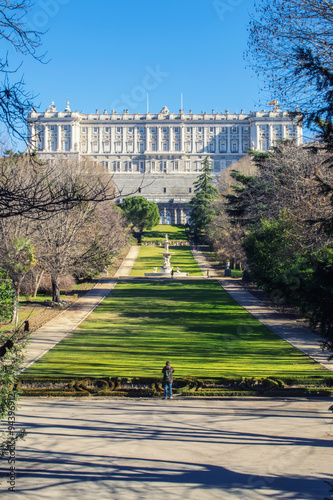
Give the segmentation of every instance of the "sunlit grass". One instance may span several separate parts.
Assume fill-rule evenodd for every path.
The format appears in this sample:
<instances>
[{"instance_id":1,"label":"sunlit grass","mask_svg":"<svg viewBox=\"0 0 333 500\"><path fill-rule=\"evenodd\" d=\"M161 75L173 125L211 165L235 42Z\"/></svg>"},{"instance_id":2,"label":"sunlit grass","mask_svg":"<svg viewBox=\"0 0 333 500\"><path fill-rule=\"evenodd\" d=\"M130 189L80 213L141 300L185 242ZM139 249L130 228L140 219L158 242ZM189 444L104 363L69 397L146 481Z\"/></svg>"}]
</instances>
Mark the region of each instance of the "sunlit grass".
<instances>
[{"instance_id":1,"label":"sunlit grass","mask_svg":"<svg viewBox=\"0 0 333 500\"><path fill-rule=\"evenodd\" d=\"M132 276L144 276L144 272L153 272L155 267L157 267L158 273L164 261L163 255L164 247L152 246L141 246L139 255L135 262L130 274ZM189 246L177 246L175 247L169 247L169 251L173 253L171 257L170 262L175 272L178 266L181 272L187 272L191 276L202 276L202 273L197 263L192 254Z\"/></svg>"},{"instance_id":2,"label":"sunlit grass","mask_svg":"<svg viewBox=\"0 0 333 500\"><path fill-rule=\"evenodd\" d=\"M146 241L146 242L159 240L164 241L165 239L165 234L168 234L168 240L186 240L187 238L184 225L156 225L152 230L148 231L144 231L142 241Z\"/></svg>"},{"instance_id":3,"label":"sunlit grass","mask_svg":"<svg viewBox=\"0 0 333 500\"><path fill-rule=\"evenodd\" d=\"M47 376L148 376L159 377L165 361L170 360L175 369L175 376L214 377L226 376L265 377L271 376L286 377L307 377L331 375L331 373L274 334L255 319L224 292L216 281L200 280L166 281L152 280L119 283L108 297L99 305L84 323L32 366L24 375Z\"/></svg>"}]
</instances>

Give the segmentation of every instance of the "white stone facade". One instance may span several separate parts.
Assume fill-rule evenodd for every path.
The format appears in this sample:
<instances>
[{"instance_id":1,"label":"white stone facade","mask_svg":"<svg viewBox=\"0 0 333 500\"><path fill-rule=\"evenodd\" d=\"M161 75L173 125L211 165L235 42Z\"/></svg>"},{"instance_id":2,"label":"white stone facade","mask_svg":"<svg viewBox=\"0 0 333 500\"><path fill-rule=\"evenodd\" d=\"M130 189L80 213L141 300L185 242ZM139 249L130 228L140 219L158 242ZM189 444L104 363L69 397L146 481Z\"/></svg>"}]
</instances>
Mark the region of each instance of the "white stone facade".
<instances>
[{"instance_id":1,"label":"white stone facade","mask_svg":"<svg viewBox=\"0 0 333 500\"><path fill-rule=\"evenodd\" d=\"M87 114L71 111L68 102L64 112L58 111L53 103L44 113L31 111L28 119L29 123L31 147L37 150L40 157L50 161L59 155L82 156L90 156L97 162L102 163L111 174L123 197L136 191L150 200L158 202L164 222L185 223L188 210L186 206L193 195L193 185L201 168L203 159L209 154L216 176L229 165L238 161L250 148L260 151L266 151L279 140L292 139L301 145L302 141L302 128L291 121L287 113L276 106L270 111L261 111L239 114L214 112L197 114L180 112L172 113L165 106L160 113L130 114L125 110L123 114L102 112L104 113Z\"/></svg>"}]
</instances>

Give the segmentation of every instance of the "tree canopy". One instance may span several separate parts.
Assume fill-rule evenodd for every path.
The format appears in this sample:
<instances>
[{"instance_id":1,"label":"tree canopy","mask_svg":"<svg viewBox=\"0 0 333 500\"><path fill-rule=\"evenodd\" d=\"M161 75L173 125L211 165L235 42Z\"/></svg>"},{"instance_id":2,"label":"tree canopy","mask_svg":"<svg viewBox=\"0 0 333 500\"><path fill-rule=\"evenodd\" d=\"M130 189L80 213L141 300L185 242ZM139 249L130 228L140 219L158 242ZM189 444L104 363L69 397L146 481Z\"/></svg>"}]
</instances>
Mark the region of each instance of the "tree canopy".
<instances>
[{"instance_id":1,"label":"tree canopy","mask_svg":"<svg viewBox=\"0 0 333 500\"><path fill-rule=\"evenodd\" d=\"M132 196L124 199L120 206L125 216L129 222L132 226L137 228L140 233L145 229L149 230L159 223L160 217L158 206L155 202L148 201L147 199L141 196Z\"/></svg>"}]
</instances>

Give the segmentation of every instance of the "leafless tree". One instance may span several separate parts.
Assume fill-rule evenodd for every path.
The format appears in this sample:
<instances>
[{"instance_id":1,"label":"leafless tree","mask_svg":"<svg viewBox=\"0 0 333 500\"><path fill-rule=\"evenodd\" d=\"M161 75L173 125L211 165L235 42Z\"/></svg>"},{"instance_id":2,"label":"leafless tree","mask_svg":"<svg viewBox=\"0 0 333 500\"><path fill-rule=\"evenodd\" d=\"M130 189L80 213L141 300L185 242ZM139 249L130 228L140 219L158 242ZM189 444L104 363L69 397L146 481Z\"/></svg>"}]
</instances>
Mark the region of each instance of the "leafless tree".
<instances>
[{"instance_id":1,"label":"leafless tree","mask_svg":"<svg viewBox=\"0 0 333 500\"><path fill-rule=\"evenodd\" d=\"M262 82L262 87L270 93L270 98L277 97L284 105L288 105L289 109L293 109L298 105L303 112L307 114L325 105L323 93L318 90L316 79L300 71L304 62L300 57L299 49L310 52L314 58L318 58L324 67L332 69L333 61L333 0L277 0L273 2L269 0L257 0L255 4L255 10L250 23L249 49L246 57Z\"/></svg>"},{"instance_id":2,"label":"leafless tree","mask_svg":"<svg viewBox=\"0 0 333 500\"><path fill-rule=\"evenodd\" d=\"M0 58L0 72L3 76L3 80L0 84L0 120L9 135L25 140L27 139L26 132L26 116L32 105L34 96L30 92L26 91L24 82L22 77L17 78L18 67L12 67L8 59L8 54ZM2 40L4 47L7 43L8 48L13 48L16 52L21 53L23 57L29 56L39 60L43 60L43 55L38 55L37 50L41 44L41 32L29 30L26 25L26 16L30 11L32 7L32 3L28 0L5 0L0 2L0 40ZM13 74L17 81L11 82Z\"/></svg>"},{"instance_id":3,"label":"leafless tree","mask_svg":"<svg viewBox=\"0 0 333 500\"><path fill-rule=\"evenodd\" d=\"M80 160L63 157L53 163L42 162L38 159L34 160L27 154L9 154L0 159L0 218L10 218L20 215L30 218L39 219L48 218L51 214L67 210L86 202L98 202L115 199L116 193L112 178L101 165L96 164L87 158Z\"/></svg>"}]
</instances>

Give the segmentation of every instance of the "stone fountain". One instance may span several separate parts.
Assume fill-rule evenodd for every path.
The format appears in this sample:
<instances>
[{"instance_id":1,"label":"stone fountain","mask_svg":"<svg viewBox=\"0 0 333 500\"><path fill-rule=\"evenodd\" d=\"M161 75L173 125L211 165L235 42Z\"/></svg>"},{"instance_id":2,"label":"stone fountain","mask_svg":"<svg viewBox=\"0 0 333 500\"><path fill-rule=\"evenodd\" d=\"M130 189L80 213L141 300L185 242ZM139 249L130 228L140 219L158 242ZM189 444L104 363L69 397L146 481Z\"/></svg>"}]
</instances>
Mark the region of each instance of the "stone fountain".
<instances>
[{"instance_id":1,"label":"stone fountain","mask_svg":"<svg viewBox=\"0 0 333 500\"><path fill-rule=\"evenodd\" d=\"M172 267L170 263L170 261L171 255L175 252L170 252L169 249L169 243L168 236L166 233L165 237L164 246L164 251L162 254L164 258L164 262L160 269L160 272L157 272L157 267L155 267L153 273L145 273L146 278L147 277L171 277L172 273ZM173 274L174 277L187 277L189 273L185 273L181 272L177 266L177 270Z\"/></svg>"}]
</instances>

